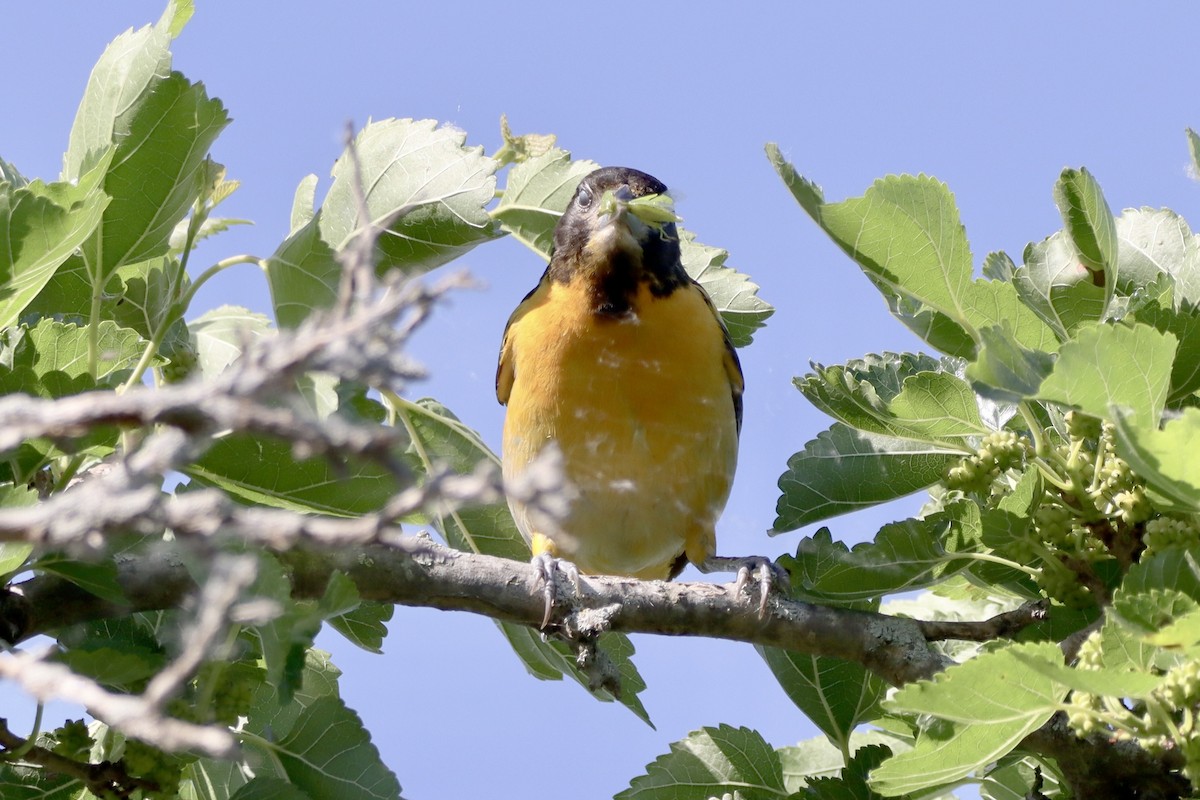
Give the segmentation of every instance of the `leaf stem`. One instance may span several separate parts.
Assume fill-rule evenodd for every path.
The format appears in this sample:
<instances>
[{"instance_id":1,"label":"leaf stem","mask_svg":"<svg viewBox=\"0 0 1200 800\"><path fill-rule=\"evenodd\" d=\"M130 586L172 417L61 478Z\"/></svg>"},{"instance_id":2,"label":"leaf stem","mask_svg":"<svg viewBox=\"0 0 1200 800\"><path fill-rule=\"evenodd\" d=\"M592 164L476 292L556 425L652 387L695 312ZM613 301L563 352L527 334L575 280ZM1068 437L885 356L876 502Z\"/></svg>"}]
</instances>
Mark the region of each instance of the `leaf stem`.
<instances>
[{"instance_id":1,"label":"leaf stem","mask_svg":"<svg viewBox=\"0 0 1200 800\"><path fill-rule=\"evenodd\" d=\"M118 394L122 394L141 382L146 371L156 355L171 326L185 315L198 289L211 278L223 271L238 264L249 263L263 264L263 260L251 255L238 255L222 260L205 270L172 305L154 332L129 378L116 390Z\"/></svg>"}]
</instances>

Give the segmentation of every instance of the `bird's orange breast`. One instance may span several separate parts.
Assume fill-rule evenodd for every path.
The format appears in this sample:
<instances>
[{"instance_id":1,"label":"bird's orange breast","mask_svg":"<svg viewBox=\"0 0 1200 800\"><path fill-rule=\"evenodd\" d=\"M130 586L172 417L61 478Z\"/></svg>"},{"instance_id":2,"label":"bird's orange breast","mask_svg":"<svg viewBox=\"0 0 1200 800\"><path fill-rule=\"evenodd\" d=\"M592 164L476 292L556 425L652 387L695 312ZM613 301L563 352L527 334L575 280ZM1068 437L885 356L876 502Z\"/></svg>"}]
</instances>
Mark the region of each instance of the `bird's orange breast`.
<instances>
[{"instance_id":1,"label":"bird's orange breast","mask_svg":"<svg viewBox=\"0 0 1200 800\"><path fill-rule=\"evenodd\" d=\"M624 574L645 578L666 578L682 553L695 563L713 553L715 522L727 499L736 463L738 430L734 402L734 377L723 330L698 286L690 284L658 298L644 285L639 288L629 314L616 317L594 314L589 304L584 280L565 283L546 281L526 301L511 323L502 353L501 382L511 380L504 431L504 470L513 478L552 440L561 449L566 483L573 497L561 533L536 531L520 503L510 504L526 538L538 533L550 536L555 554L575 562L585 572Z\"/></svg>"}]
</instances>

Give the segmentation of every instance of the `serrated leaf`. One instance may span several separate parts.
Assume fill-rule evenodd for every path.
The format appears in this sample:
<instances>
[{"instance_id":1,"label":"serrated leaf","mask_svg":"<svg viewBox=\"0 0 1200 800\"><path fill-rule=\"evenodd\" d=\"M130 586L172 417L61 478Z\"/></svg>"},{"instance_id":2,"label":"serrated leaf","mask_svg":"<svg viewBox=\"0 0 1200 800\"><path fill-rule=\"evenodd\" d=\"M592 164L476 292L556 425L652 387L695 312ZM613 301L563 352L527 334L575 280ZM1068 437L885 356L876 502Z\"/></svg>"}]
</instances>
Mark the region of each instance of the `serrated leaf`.
<instances>
[{"instance_id":1,"label":"serrated leaf","mask_svg":"<svg viewBox=\"0 0 1200 800\"><path fill-rule=\"evenodd\" d=\"M1005 251L994 251L988 253L983 260L982 273L985 278L995 281L1011 283L1017 266Z\"/></svg>"},{"instance_id":2,"label":"serrated leaf","mask_svg":"<svg viewBox=\"0 0 1200 800\"><path fill-rule=\"evenodd\" d=\"M784 792L782 771L778 756L768 743L755 731L722 725L717 728L706 727L692 733L685 739L672 744L669 752L648 765L646 774L633 779L629 788L615 796L614 800L706 800L731 792L743 800L777 800Z\"/></svg>"},{"instance_id":3,"label":"serrated leaf","mask_svg":"<svg viewBox=\"0 0 1200 800\"><path fill-rule=\"evenodd\" d=\"M174 24L183 5L172 1L155 26L146 26L136 31L128 30L115 38L107 47L93 68L73 123L67 152L64 157L63 178L69 180L75 179L93 167L105 149L111 145L120 130L116 124L123 112L138 104L158 80L169 71L171 63L170 42L183 26Z\"/></svg>"},{"instance_id":4,"label":"serrated leaf","mask_svg":"<svg viewBox=\"0 0 1200 800\"><path fill-rule=\"evenodd\" d=\"M1138 595L1165 588L1182 593L1200 603L1200 548L1183 548L1173 547L1144 558L1132 566L1122 582L1121 587L1115 599L1123 593Z\"/></svg>"},{"instance_id":5,"label":"serrated leaf","mask_svg":"<svg viewBox=\"0 0 1200 800\"><path fill-rule=\"evenodd\" d=\"M875 182L863 196L828 204L815 184L798 175L793 167L784 160L777 147L768 144L768 157L804 210L860 267L885 296L908 298L966 328L967 295L972 279L972 261L969 247L952 194L943 183L926 176L889 176Z\"/></svg>"},{"instance_id":6,"label":"serrated leaf","mask_svg":"<svg viewBox=\"0 0 1200 800\"><path fill-rule=\"evenodd\" d=\"M870 789L867 775L893 753L884 745L871 745L859 749L838 776L821 778L810 781L799 795L806 800L876 800L882 796Z\"/></svg>"},{"instance_id":7,"label":"serrated leaf","mask_svg":"<svg viewBox=\"0 0 1200 800\"><path fill-rule=\"evenodd\" d=\"M1080 329L1072 339L1063 343L1053 370L1039 387L1038 396L1042 399L1078 408L1096 417L1107 418L1113 406L1129 410L1138 425L1156 426L1166 401L1176 346L1175 337L1170 333L1163 334L1145 325L1136 324L1131 327L1120 325L1095 325Z\"/></svg>"},{"instance_id":8,"label":"serrated leaf","mask_svg":"<svg viewBox=\"0 0 1200 800\"><path fill-rule=\"evenodd\" d=\"M1125 670L1091 669L1077 669L1061 663L1051 661L1042 656L1024 652L1014 652L1013 657L1037 674L1073 691L1135 699L1144 699L1163 682L1164 676Z\"/></svg>"},{"instance_id":9,"label":"serrated leaf","mask_svg":"<svg viewBox=\"0 0 1200 800\"><path fill-rule=\"evenodd\" d=\"M979 393L991 399L1014 403L1035 396L1046 378L1054 368L1054 359L1051 354L1026 348L1017 342L1010 328L1006 326L990 326L980 330L982 345L975 361L967 366L966 374Z\"/></svg>"},{"instance_id":10,"label":"serrated leaf","mask_svg":"<svg viewBox=\"0 0 1200 800\"><path fill-rule=\"evenodd\" d=\"M1021 655L1052 664L1062 664L1062 653L1054 642L1015 644L982 654L972 660L949 668L931 681L920 681L904 686L884 706L901 713L930 714L939 718L920 734L914 749L891 758L872 773L871 788L889 797L958 781L1010 752L1029 733L1042 725L1055 713L1067 691L1065 687L1031 669Z\"/></svg>"},{"instance_id":11,"label":"serrated leaf","mask_svg":"<svg viewBox=\"0 0 1200 800\"><path fill-rule=\"evenodd\" d=\"M559 218L567 206L582 178L599 167L597 163L586 160L572 160L569 152L558 148L553 148L545 153L514 165L509 171L503 195L492 214L504 230L548 262L553 246L553 233Z\"/></svg>"},{"instance_id":12,"label":"serrated leaf","mask_svg":"<svg viewBox=\"0 0 1200 800\"><path fill-rule=\"evenodd\" d=\"M101 312L102 316L109 316L120 325L135 331L146 340L152 339L173 312L190 283L177 260L169 257L162 257L119 267L107 286ZM174 360L188 345L188 330L182 319L176 319L163 337L158 352Z\"/></svg>"},{"instance_id":13,"label":"serrated leaf","mask_svg":"<svg viewBox=\"0 0 1200 800\"><path fill-rule=\"evenodd\" d=\"M1093 275L1093 283L1106 288L1106 306L1118 282L1116 271L1118 243L1114 218L1097 181L1086 168L1068 168L1063 170L1054 188L1054 198L1064 222L1064 229L1072 241L1082 263Z\"/></svg>"},{"instance_id":14,"label":"serrated leaf","mask_svg":"<svg viewBox=\"0 0 1200 800\"><path fill-rule=\"evenodd\" d=\"M841 423L836 423L788 460L788 469L779 479L781 495L777 503L777 517L772 531L777 533L898 498L927 487L941 479L949 467L963 456L963 451L948 446L919 442L855 430Z\"/></svg>"},{"instance_id":15,"label":"serrated leaf","mask_svg":"<svg viewBox=\"0 0 1200 800\"><path fill-rule=\"evenodd\" d=\"M1184 302L1193 307L1200 305L1200 242L1182 217L1167 209L1127 209L1115 222L1118 241L1119 285L1123 292L1131 293L1138 288L1153 285L1160 275L1169 275L1174 285L1176 306Z\"/></svg>"},{"instance_id":16,"label":"serrated leaf","mask_svg":"<svg viewBox=\"0 0 1200 800\"><path fill-rule=\"evenodd\" d=\"M1041 242L1027 246L1024 255L1025 264L1016 271L1013 285L1024 304L1034 311L1055 333L1060 340L1067 339L1080 325L1100 320L1103 316L1107 301L1106 289L1093 282L1093 276L1083 264L1073 242L1065 231L1059 231Z\"/></svg>"},{"instance_id":17,"label":"serrated leaf","mask_svg":"<svg viewBox=\"0 0 1200 800\"><path fill-rule=\"evenodd\" d=\"M1171 372L1169 393L1166 403L1168 408L1177 407L1190 402L1192 395L1200 389L1200 309L1185 306L1174 308L1164 307L1156 303L1150 303L1136 311L1136 320L1152 327L1162 333L1169 333L1176 337L1178 344Z\"/></svg>"},{"instance_id":18,"label":"serrated leaf","mask_svg":"<svg viewBox=\"0 0 1200 800\"><path fill-rule=\"evenodd\" d=\"M932 584L971 565L968 559L956 559L947 551L958 548L955 543L977 541L981 535L981 523L977 504L961 502L921 519L909 519L884 525L871 542L862 542L849 549L841 542L833 542L827 528L801 541L794 557L782 556L779 563L792 575L792 583L817 602L864 600L898 592L918 589Z\"/></svg>"},{"instance_id":19,"label":"serrated leaf","mask_svg":"<svg viewBox=\"0 0 1200 800\"><path fill-rule=\"evenodd\" d=\"M982 329L993 326L1003 326L1015 342L1026 348L1053 353L1058 349L1058 340L1053 329L1040 318L1037 313L1023 302L1012 282L991 280L975 280L968 286L964 303L964 313L977 333Z\"/></svg>"},{"instance_id":20,"label":"serrated leaf","mask_svg":"<svg viewBox=\"0 0 1200 800\"><path fill-rule=\"evenodd\" d=\"M888 688L883 680L858 663L835 658L807 655L772 647L756 647L789 699L842 751L849 750L851 734L860 723L873 718Z\"/></svg>"},{"instance_id":21,"label":"serrated leaf","mask_svg":"<svg viewBox=\"0 0 1200 800\"><path fill-rule=\"evenodd\" d=\"M1167 499L1172 506L1191 511L1200 511L1200 466L1195 457L1200 445L1200 408L1185 408L1179 416L1168 421L1161 430L1148 426L1136 418L1136 414L1117 411L1113 416L1117 451L1154 493Z\"/></svg>"},{"instance_id":22,"label":"serrated leaf","mask_svg":"<svg viewBox=\"0 0 1200 800\"><path fill-rule=\"evenodd\" d=\"M823 735L794 745L778 748L777 752L781 762L786 790L790 792L799 792L812 778L835 777L840 774L845 765L844 754ZM883 745L895 753L911 750L911 741L889 732L873 729L865 729L853 733L850 738L851 755L867 745Z\"/></svg>"},{"instance_id":23,"label":"serrated leaf","mask_svg":"<svg viewBox=\"0 0 1200 800\"><path fill-rule=\"evenodd\" d=\"M23 187L30 182L19 172L15 165L0 157L0 183L9 183L13 189L18 189Z\"/></svg>"},{"instance_id":24,"label":"serrated leaf","mask_svg":"<svg viewBox=\"0 0 1200 800\"><path fill-rule=\"evenodd\" d=\"M208 97L203 84L192 84L181 73L174 72L154 80L133 106L121 109L113 128L114 159L105 176L104 190L112 199L104 212L102 225L83 249L94 283L102 285L117 267L167 254L171 235L177 223L187 215L200 189L198 177L202 174L208 149L230 120L220 101Z\"/></svg>"},{"instance_id":25,"label":"serrated leaf","mask_svg":"<svg viewBox=\"0 0 1200 800\"><path fill-rule=\"evenodd\" d=\"M226 368L240 357L247 344L257 338L267 335L271 332L270 320L265 316L240 306L223 305L206 312L189 325L192 346L196 351L201 374L210 379L220 375Z\"/></svg>"},{"instance_id":26,"label":"serrated leaf","mask_svg":"<svg viewBox=\"0 0 1200 800\"><path fill-rule=\"evenodd\" d=\"M382 653L383 641L387 634L386 622L392 618L394 611L392 604L364 601L353 610L329 619L329 624L349 641L364 650L374 653Z\"/></svg>"},{"instance_id":27,"label":"serrated leaf","mask_svg":"<svg viewBox=\"0 0 1200 800\"><path fill-rule=\"evenodd\" d=\"M283 698L275 685L265 682L256 688L253 701L248 715L247 730L261 736L268 736L272 739L286 735L290 732L306 709L322 698L338 696L337 679L342 673L330 660L329 654L315 648L309 648L304 652L299 684L289 698Z\"/></svg>"},{"instance_id":28,"label":"serrated leaf","mask_svg":"<svg viewBox=\"0 0 1200 800\"><path fill-rule=\"evenodd\" d=\"M0 329L14 324L27 307L52 279L55 272L97 229L110 198L97 186L112 155L109 150L94 170L80 177L78 184L34 182L19 188L0 182L0 226L6 246L0 248Z\"/></svg>"},{"instance_id":29,"label":"serrated leaf","mask_svg":"<svg viewBox=\"0 0 1200 800\"><path fill-rule=\"evenodd\" d=\"M92 374L89 362L88 329L47 319L31 329L9 329L9 336L19 330L20 338L13 348L9 369L0 366L0 393L22 392L44 397L62 397L100 386L113 386L121 382L141 356L146 343L135 331L120 327L114 322L106 320L98 324L96 373Z\"/></svg>"},{"instance_id":30,"label":"serrated leaf","mask_svg":"<svg viewBox=\"0 0 1200 800\"><path fill-rule=\"evenodd\" d=\"M745 274L725 265L728 255L727 251L699 243L690 231L680 230L681 257L684 268L706 291L720 315L735 347L743 347L751 344L753 332L762 327L774 311L773 307L757 296L760 287Z\"/></svg>"},{"instance_id":31,"label":"serrated leaf","mask_svg":"<svg viewBox=\"0 0 1200 800\"><path fill-rule=\"evenodd\" d=\"M396 269L415 276L448 262L497 234L485 207L494 199L496 162L482 154L482 148L465 146L465 133L449 127L438 128L434 120L389 119L368 124L355 139L370 220L360 220L349 157L344 153L334 165L332 184L321 207L312 220L291 234L267 262L267 274L278 325L293 328L314 309L332 305L343 270L335 257L368 222L387 226L376 245L376 270L381 273Z\"/></svg>"},{"instance_id":32,"label":"serrated leaf","mask_svg":"<svg viewBox=\"0 0 1200 800\"><path fill-rule=\"evenodd\" d=\"M400 786L395 776L384 764L360 718L337 697L327 696L318 699L306 708L290 731L271 748L275 758L290 782L312 797L336 797L340 800L399 800Z\"/></svg>"},{"instance_id":33,"label":"serrated leaf","mask_svg":"<svg viewBox=\"0 0 1200 800\"><path fill-rule=\"evenodd\" d=\"M376 511L403 486L396 474L376 462L350 460L334 464L322 457L297 459L289 443L245 434L230 434L216 440L202 456L183 471L201 484L222 489L243 503L256 504L306 513L315 513L339 516L355 516Z\"/></svg>"}]
</instances>

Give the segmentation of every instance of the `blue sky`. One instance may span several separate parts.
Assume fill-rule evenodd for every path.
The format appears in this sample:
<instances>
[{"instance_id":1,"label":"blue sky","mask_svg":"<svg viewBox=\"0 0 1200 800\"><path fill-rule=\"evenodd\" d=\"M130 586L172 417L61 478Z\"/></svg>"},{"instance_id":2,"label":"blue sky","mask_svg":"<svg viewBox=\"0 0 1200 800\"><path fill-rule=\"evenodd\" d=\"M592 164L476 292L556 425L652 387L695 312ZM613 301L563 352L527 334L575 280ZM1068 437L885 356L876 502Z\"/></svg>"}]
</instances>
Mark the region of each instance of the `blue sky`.
<instances>
[{"instance_id":1,"label":"blue sky","mask_svg":"<svg viewBox=\"0 0 1200 800\"><path fill-rule=\"evenodd\" d=\"M799 171L822 185L829 200L862 193L876 177L902 172L935 174L955 192L977 265L988 251L1004 249L1020 264L1023 247L1060 226L1050 189L1063 166L1086 166L1098 178L1112 207L1167 206L1195 218L1200 186L1188 176L1184 127L1199 125L1194 39L1200 9L1181 3L739 4L609 2L604 4L318 3L203 2L175 46L175 66L224 101L234 120L212 151L243 186L221 210L258 223L223 235L192 260L198 269L236 252L268 256L285 234L294 186L310 171L327 183L346 122L393 117L432 118L456 125L490 153L500 145L498 118L506 112L515 131L552 133L578 157L647 170L671 186L686 225L705 243L730 250L730 264L751 275L778 312L742 356L748 387L738 483L717 534L721 553L775 555L793 549L804 531L769 539L779 477L790 455L828 425L790 385L812 360L831 364L879 350L917 349L919 342L891 318L873 288L794 204L762 154L763 143L776 140ZM815 735L750 648L726 643L637 636L638 663L650 687L642 697L658 729L653 731L619 706L597 704L574 684L548 684L529 679L488 620L466 615L397 608L384 656L371 656L325 637L343 671L342 696L361 714L409 797L611 796L689 730L722 722L756 728L777 746ZM31 177L56 178L73 116L91 66L116 33L158 19L159 0L92 3L45 0L4 6L6 78L0 82L0 155ZM502 416L491 386L503 321L543 269L537 258L513 240L479 247L460 260L485 286L453 297L419 338L416 352L433 374L413 395L435 395L497 446ZM199 294L193 315L224 302L270 312L265 280L253 266L229 270ZM854 542L919 504L911 499L892 508L831 521L834 536ZM0 690L10 719L27 712L9 691Z\"/></svg>"}]
</instances>

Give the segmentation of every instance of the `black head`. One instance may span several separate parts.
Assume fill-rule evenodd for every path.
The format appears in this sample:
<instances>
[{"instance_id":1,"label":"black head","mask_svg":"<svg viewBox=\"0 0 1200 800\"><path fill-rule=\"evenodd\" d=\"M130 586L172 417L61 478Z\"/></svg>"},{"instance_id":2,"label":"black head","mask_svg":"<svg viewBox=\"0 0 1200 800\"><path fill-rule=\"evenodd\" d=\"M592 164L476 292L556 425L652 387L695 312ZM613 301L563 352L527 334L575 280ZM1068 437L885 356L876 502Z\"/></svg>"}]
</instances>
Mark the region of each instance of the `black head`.
<instances>
[{"instance_id":1,"label":"black head","mask_svg":"<svg viewBox=\"0 0 1200 800\"><path fill-rule=\"evenodd\" d=\"M551 277L564 282L581 273L591 280L608 284L605 294L610 296L619 284L624 292L635 290L638 283L646 281L657 295L667 293L688 279L681 266L678 234L674 222L646 223L626 206L633 199L668 192L666 185L649 174L627 167L606 167L594 171L583 178L555 230L553 255L550 267ZM604 195L612 192L612 202L603 203Z\"/></svg>"}]
</instances>

